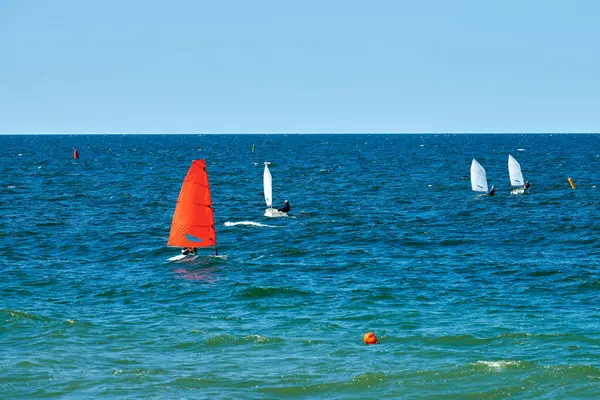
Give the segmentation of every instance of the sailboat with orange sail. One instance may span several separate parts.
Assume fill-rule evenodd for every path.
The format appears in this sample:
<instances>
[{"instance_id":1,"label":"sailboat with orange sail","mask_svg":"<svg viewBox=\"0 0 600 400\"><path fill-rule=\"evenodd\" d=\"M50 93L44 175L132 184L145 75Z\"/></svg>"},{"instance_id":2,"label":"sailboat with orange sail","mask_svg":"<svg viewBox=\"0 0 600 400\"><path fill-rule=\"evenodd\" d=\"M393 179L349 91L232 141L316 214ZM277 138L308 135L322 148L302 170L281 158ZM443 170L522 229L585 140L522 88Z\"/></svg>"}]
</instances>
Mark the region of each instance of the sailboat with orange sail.
<instances>
[{"instance_id":1,"label":"sailboat with orange sail","mask_svg":"<svg viewBox=\"0 0 600 400\"><path fill-rule=\"evenodd\" d=\"M205 159L194 160L183 182L174 213L169 237L167 245L182 248L182 254L169 258L169 261L179 260L189 256L195 256L197 248L214 247L216 256L218 256L214 215Z\"/></svg>"}]
</instances>

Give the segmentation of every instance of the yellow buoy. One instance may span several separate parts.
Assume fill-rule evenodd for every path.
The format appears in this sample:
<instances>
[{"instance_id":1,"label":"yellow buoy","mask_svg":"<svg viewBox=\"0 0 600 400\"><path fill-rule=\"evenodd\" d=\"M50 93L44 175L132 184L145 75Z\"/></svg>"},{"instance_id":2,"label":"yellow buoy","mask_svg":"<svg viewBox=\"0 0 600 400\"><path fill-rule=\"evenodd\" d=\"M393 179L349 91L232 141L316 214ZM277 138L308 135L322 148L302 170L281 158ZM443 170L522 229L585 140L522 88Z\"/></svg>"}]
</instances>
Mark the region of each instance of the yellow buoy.
<instances>
[{"instance_id":1,"label":"yellow buoy","mask_svg":"<svg viewBox=\"0 0 600 400\"><path fill-rule=\"evenodd\" d=\"M575 189L576 188L573 181L571 177L570 178L569 176L568 181L572 189Z\"/></svg>"}]
</instances>

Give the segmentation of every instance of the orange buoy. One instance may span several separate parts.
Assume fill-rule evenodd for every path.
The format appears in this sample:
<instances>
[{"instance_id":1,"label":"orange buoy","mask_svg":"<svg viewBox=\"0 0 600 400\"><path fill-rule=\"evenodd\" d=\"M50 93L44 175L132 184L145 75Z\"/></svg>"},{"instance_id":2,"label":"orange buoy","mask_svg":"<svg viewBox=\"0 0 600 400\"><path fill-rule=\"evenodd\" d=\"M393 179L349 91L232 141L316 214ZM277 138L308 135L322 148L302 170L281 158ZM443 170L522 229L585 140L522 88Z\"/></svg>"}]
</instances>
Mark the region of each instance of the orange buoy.
<instances>
[{"instance_id":1,"label":"orange buoy","mask_svg":"<svg viewBox=\"0 0 600 400\"><path fill-rule=\"evenodd\" d=\"M378 341L376 337L372 332L369 332L365 334L363 340L364 338L364 343L368 345L374 344L378 344Z\"/></svg>"},{"instance_id":2,"label":"orange buoy","mask_svg":"<svg viewBox=\"0 0 600 400\"><path fill-rule=\"evenodd\" d=\"M73 149L73 158L75 159L79 159L79 156L78 151L74 146Z\"/></svg>"},{"instance_id":3,"label":"orange buoy","mask_svg":"<svg viewBox=\"0 0 600 400\"><path fill-rule=\"evenodd\" d=\"M575 186L573 181L571 177L570 178L569 176L568 181L572 189L575 189Z\"/></svg>"}]
</instances>

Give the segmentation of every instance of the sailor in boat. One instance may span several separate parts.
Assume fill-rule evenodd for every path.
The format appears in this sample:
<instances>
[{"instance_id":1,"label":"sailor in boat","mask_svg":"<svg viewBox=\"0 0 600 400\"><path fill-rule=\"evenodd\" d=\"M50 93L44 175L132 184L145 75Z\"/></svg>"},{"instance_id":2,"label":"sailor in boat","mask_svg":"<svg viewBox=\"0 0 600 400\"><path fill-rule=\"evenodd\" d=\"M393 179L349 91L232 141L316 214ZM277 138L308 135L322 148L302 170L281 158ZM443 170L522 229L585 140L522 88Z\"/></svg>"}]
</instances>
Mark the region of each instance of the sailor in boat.
<instances>
[{"instance_id":1,"label":"sailor in boat","mask_svg":"<svg viewBox=\"0 0 600 400\"><path fill-rule=\"evenodd\" d=\"M278 211L282 212L286 212L286 213L290 211L290 205L288 200L286 200L284 201L284 205L283 207L278 209Z\"/></svg>"},{"instance_id":2,"label":"sailor in boat","mask_svg":"<svg viewBox=\"0 0 600 400\"><path fill-rule=\"evenodd\" d=\"M526 190L528 190L530 188L530 184L527 180L526 183L527 184L525 184L523 189Z\"/></svg>"},{"instance_id":3,"label":"sailor in boat","mask_svg":"<svg viewBox=\"0 0 600 400\"><path fill-rule=\"evenodd\" d=\"M181 253L182 251L182 255L197 255L197 249L193 247L190 247L186 248L182 248Z\"/></svg>"},{"instance_id":4,"label":"sailor in boat","mask_svg":"<svg viewBox=\"0 0 600 400\"><path fill-rule=\"evenodd\" d=\"M494 196L495 192L495 188L496 187L492 186L488 193L489 196Z\"/></svg>"}]
</instances>

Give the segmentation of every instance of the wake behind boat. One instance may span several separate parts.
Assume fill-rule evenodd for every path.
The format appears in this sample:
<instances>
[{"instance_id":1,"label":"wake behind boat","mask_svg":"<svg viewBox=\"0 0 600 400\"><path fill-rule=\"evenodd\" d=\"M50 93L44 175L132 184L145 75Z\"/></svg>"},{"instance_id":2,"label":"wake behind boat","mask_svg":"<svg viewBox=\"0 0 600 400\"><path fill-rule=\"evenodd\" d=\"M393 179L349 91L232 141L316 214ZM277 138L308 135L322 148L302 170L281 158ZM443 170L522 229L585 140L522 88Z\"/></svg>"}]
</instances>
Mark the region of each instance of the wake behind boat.
<instances>
[{"instance_id":1,"label":"wake behind boat","mask_svg":"<svg viewBox=\"0 0 600 400\"><path fill-rule=\"evenodd\" d=\"M214 215L205 159L200 160L194 160L184 180L177 202L173 218L167 246L174 246L182 248L182 254L169 258L170 261L180 260L187 257L196 257L198 248L207 247L215 247L215 256L218 256Z\"/></svg>"},{"instance_id":2,"label":"wake behind boat","mask_svg":"<svg viewBox=\"0 0 600 400\"><path fill-rule=\"evenodd\" d=\"M224 223L224 226L230 227L239 226L245 226L260 227L275 228L279 228L279 226L271 225L267 225L256 222L250 221L242 221L234 222L228 221Z\"/></svg>"},{"instance_id":3,"label":"wake behind boat","mask_svg":"<svg viewBox=\"0 0 600 400\"><path fill-rule=\"evenodd\" d=\"M267 207L265 211L264 216L269 217L285 217L289 215L285 212L280 211L272 207L272 176L268 167L269 161L264 163L265 166L263 176L264 196Z\"/></svg>"}]
</instances>

